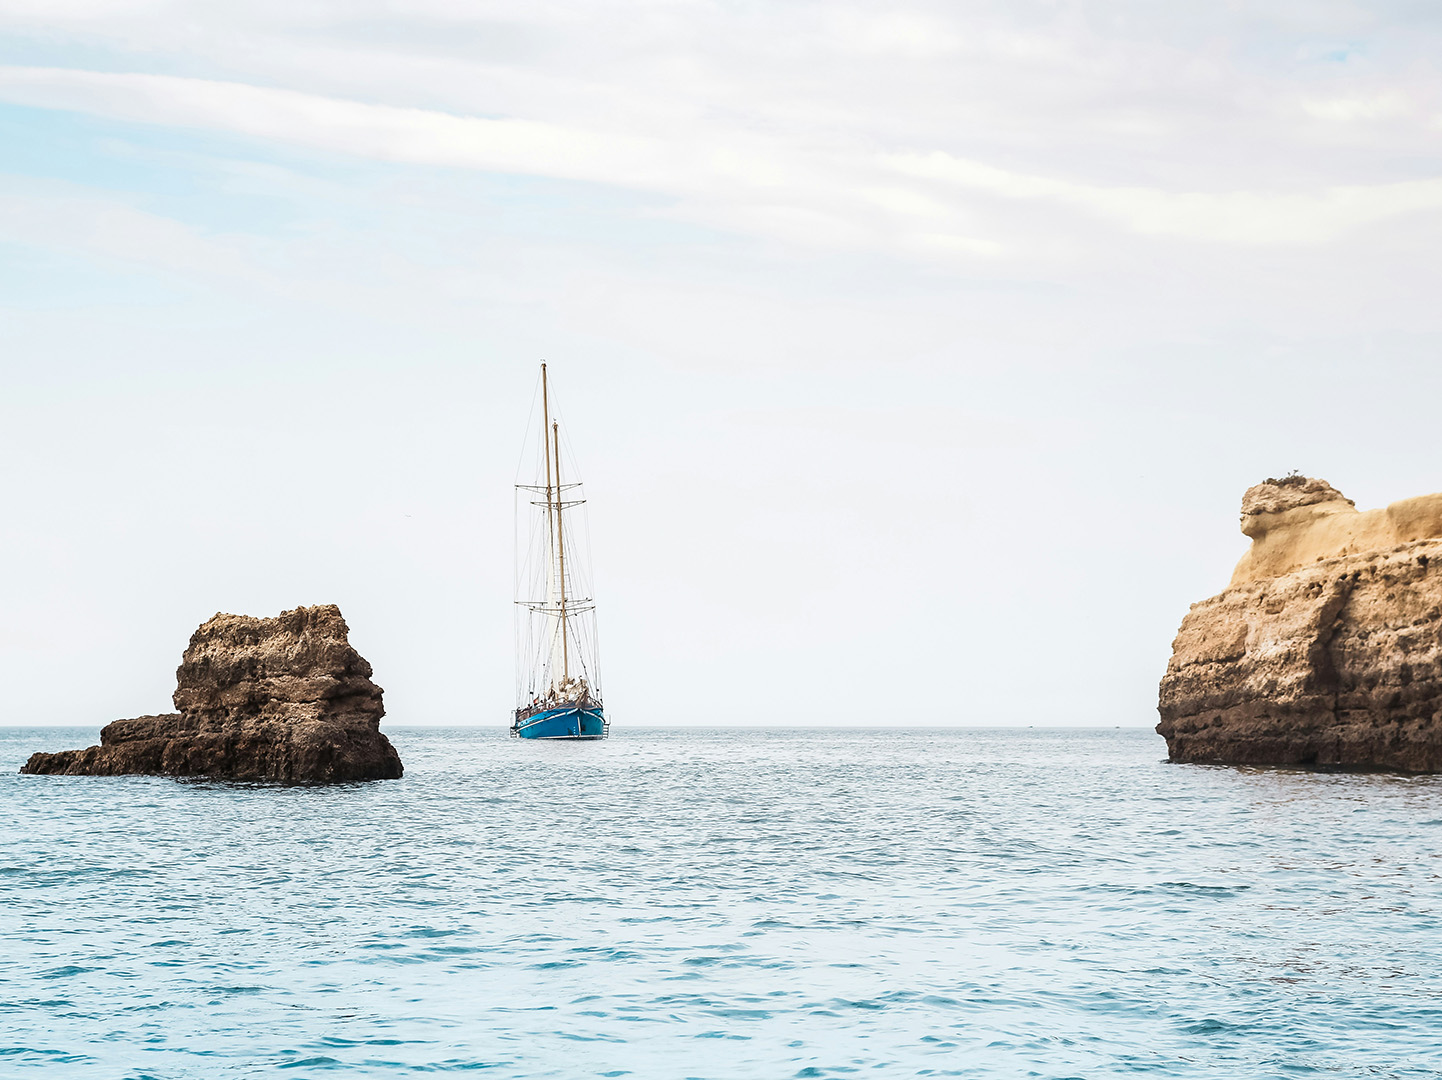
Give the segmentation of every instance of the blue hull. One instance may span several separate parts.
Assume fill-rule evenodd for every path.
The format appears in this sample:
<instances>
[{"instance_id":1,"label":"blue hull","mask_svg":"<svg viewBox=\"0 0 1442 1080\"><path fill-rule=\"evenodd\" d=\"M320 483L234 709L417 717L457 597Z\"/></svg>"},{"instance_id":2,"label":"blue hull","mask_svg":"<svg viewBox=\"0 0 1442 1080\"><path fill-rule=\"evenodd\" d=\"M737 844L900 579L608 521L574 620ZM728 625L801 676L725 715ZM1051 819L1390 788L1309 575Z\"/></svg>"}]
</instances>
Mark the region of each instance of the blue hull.
<instances>
[{"instance_id":1,"label":"blue hull","mask_svg":"<svg viewBox=\"0 0 1442 1080\"><path fill-rule=\"evenodd\" d=\"M521 738L538 739L601 739L607 737L608 727L602 708L597 706L582 709L575 706L565 706L558 708L545 710L515 722L511 732Z\"/></svg>"}]
</instances>

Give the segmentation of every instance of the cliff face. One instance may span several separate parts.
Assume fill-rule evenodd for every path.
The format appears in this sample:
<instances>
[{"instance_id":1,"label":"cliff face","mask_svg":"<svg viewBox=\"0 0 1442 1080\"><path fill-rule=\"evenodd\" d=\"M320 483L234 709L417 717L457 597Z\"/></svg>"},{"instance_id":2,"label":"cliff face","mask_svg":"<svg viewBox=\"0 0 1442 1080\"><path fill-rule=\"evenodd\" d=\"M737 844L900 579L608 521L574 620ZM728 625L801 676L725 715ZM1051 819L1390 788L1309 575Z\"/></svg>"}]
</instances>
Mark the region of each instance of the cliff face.
<instances>
[{"instance_id":1,"label":"cliff face","mask_svg":"<svg viewBox=\"0 0 1442 1080\"><path fill-rule=\"evenodd\" d=\"M194 632L179 668L173 702L179 713L115 721L103 728L99 747L32 756L21 772L102 775L153 773L301 783L319 783L399 777L403 772L399 756L378 727L384 712L381 689L371 681L372 667L348 644L348 629L336 605L294 609L271 619L218 614Z\"/></svg>"},{"instance_id":2,"label":"cliff face","mask_svg":"<svg viewBox=\"0 0 1442 1080\"><path fill-rule=\"evenodd\" d=\"M1182 623L1160 691L1158 732L1166 738L1172 761L1329 766L1442 772L1442 538L1442 496L1426 496L1362 514L1324 481L1290 478L1250 488L1243 503L1243 531L1254 539L1225 592L1194 605Z\"/></svg>"}]
</instances>

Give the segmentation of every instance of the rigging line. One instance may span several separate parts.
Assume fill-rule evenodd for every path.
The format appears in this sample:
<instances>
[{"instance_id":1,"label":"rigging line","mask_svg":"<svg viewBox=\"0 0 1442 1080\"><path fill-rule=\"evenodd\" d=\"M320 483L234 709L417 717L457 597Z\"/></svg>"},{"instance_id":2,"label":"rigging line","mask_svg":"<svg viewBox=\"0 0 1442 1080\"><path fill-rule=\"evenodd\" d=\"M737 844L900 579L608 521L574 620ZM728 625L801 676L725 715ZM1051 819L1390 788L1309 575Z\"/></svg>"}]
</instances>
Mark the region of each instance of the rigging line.
<instances>
[{"instance_id":1,"label":"rigging line","mask_svg":"<svg viewBox=\"0 0 1442 1080\"><path fill-rule=\"evenodd\" d=\"M584 538L586 559L585 564L588 572L593 578L585 583L588 587L586 591L594 597L594 563L592 556L591 534L589 528L589 515L587 510L583 515Z\"/></svg>"},{"instance_id":2,"label":"rigging line","mask_svg":"<svg viewBox=\"0 0 1442 1080\"><path fill-rule=\"evenodd\" d=\"M540 392L540 378L539 374L533 387L533 395L527 415L527 424L521 444L522 448L519 458L515 478L519 481L525 461L527 451L530 447L530 432L534 417L536 400Z\"/></svg>"},{"instance_id":3,"label":"rigging line","mask_svg":"<svg viewBox=\"0 0 1442 1080\"><path fill-rule=\"evenodd\" d=\"M571 464L571 473L579 478L577 482L579 484L584 482L584 472L579 466L576 453L568 432L562 438L565 447L568 460Z\"/></svg>"},{"instance_id":4,"label":"rigging line","mask_svg":"<svg viewBox=\"0 0 1442 1080\"><path fill-rule=\"evenodd\" d=\"M592 637L592 657L594 669L594 684L596 693L598 697L602 696L602 681L600 673L601 666L599 644L599 633L598 620L593 610L591 623Z\"/></svg>"},{"instance_id":5,"label":"rigging line","mask_svg":"<svg viewBox=\"0 0 1442 1080\"><path fill-rule=\"evenodd\" d=\"M566 628L566 573L564 547L565 521L558 505L557 516L557 552L559 561L560 611L563 666L563 680L569 680L569 643ZM555 441L556 465L556 483L561 483L561 459L558 421L553 421L552 428ZM557 503L561 502L558 494Z\"/></svg>"},{"instance_id":6,"label":"rigging line","mask_svg":"<svg viewBox=\"0 0 1442 1080\"><path fill-rule=\"evenodd\" d=\"M534 419L536 399L541 387L542 377L539 373L534 383L532 400L527 412L527 420L514 477L518 482L521 478L530 442L530 432ZM513 587L517 595L521 590L522 567L520 557L520 519L519 508L513 503ZM513 641L517 647L514 675L516 693L519 697L524 679L521 669L521 622L531 622L528 616L523 617L517 609L513 614Z\"/></svg>"},{"instance_id":7,"label":"rigging line","mask_svg":"<svg viewBox=\"0 0 1442 1080\"><path fill-rule=\"evenodd\" d=\"M561 436L561 444L564 448L567 459L570 464L569 474L577 477L576 483L578 487L584 483L584 470L580 469L578 465L579 460L569 436L569 427L566 433ZM555 387L550 388L551 407L550 414L552 419L559 421L564 411L559 406L558 397Z\"/></svg>"}]
</instances>

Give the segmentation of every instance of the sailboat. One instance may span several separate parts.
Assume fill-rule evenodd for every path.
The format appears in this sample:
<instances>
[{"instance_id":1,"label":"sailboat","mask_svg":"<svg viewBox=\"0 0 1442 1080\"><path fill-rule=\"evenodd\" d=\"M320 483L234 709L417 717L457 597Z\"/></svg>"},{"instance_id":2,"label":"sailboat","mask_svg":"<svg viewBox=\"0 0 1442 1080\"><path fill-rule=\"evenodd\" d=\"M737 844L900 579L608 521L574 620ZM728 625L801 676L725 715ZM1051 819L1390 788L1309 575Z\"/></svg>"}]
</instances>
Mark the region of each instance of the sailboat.
<instances>
[{"instance_id":1,"label":"sailboat","mask_svg":"<svg viewBox=\"0 0 1442 1080\"><path fill-rule=\"evenodd\" d=\"M589 740L606 738L610 731L602 703L594 601L590 595L590 572L585 558L589 545L582 514L585 503L579 479L562 479L562 442L559 421L553 417L547 366L541 363L541 437L533 484L516 484L516 589L517 697L510 733L518 738Z\"/></svg>"}]
</instances>

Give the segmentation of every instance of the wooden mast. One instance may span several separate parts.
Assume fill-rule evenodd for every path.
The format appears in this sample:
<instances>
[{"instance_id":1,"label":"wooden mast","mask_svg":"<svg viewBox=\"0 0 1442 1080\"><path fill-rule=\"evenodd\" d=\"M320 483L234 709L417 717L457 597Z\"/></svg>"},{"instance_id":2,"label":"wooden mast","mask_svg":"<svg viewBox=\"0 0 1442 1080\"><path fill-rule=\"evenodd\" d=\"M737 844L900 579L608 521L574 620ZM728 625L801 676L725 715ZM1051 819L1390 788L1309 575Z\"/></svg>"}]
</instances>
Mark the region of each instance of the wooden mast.
<instances>
[{"instance_id":1,"label":"wooden mast","mask_svg":"<svg viewBox=\"0 0 1442 1080\"><path fill-rule=\"evenodd\" d=\"M554 551L555 541L555 533L552 498L552 475L550 451L550 440L546 434L546 428L550 427L547 370L546 362L541 363L543 401L543 442L545 446L546 470L546 504L548 523L548 535L549 545Z\"/></svg>"},{"instance_id":2,"label":"wooden mast","mask_svg":"<svg viewBox=\"0 0 1442 1080\"><path fill-rule=\"evenodd\" d=\"M559 562L560 608L560 627L563 649L563 684L569 680L568 643L567 639L563 518L561 512L561 495L560 456L558 422L552 420L552 427L556 460L557 514L557 526L556 533Z\"/></svg>"},{"instance_id":3,"label":"wooden mast","mask_svg":"<svg viewBox=\"0 0 1442 1080\"><path fill-rule=\"evenodd\" d=\"M546 484L546 502L548 533L548 546L550 550L551 565L554 566L556 543L555 513L553 509L551 447L551 441L547 431L550 426L548 392L547 363L542 362L541 367L543 399L543 424L542 431L545 454Z\"/></svg>"}]
</instances>

